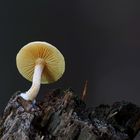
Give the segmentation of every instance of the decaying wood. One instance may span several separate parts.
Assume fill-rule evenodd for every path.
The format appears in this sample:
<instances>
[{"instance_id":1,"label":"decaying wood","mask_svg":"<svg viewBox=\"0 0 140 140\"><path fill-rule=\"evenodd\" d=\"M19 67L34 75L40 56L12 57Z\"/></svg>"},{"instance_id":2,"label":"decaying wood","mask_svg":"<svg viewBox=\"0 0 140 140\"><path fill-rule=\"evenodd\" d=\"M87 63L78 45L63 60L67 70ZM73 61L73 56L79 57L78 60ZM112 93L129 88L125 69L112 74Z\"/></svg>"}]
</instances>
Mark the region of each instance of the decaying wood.
<instances>
[{"instance_id":1,"label":"decaying wood","mask_svg":"<svg viewBox=\"0 0 140 140\"><path fill-rule=\"evenodd\" d=\"M2 116L0 124L0 140L133 140L140 128L140 108L132 103L121 101L123 102L115 102L112 106L106 105L101 105L95 108L86 108L85 103L76 96L71 90L63 91L58 89L47 94L43 101L39 102L37 101L33 103L26 101L19 96L20 91L14 95L10 100L7 105Z\"/></svg>"}]
</instances>

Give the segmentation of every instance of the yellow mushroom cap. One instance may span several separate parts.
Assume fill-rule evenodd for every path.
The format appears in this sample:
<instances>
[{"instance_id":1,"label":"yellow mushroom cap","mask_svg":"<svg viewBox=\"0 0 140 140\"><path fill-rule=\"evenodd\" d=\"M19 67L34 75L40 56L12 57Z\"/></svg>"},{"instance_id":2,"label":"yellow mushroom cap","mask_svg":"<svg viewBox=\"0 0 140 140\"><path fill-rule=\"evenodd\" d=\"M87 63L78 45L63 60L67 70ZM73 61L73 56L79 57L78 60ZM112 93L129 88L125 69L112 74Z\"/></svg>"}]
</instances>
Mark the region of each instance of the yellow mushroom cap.
<instances>
[{"instance_id":1,"label":"yellow mushroom cap","mask_svg":"<svg viewBox=\"0 0 140 140\"><path fill-rule=\"evenodd\" d=\"M22 48L21 48L16 57L16 61L17 67L21 75L27 79L27 80L32 81L33 77L34 69L36 64L38 60L43 60L44 69L43 70L41 78L41 82L42 84L46 84L54 82L58 80L63 74L65 70L65 61L63 56L59 50L57 48L50 44L49 43L36 41L37 42L32 42L26 45Z\"/></svg>"}]
</instances>

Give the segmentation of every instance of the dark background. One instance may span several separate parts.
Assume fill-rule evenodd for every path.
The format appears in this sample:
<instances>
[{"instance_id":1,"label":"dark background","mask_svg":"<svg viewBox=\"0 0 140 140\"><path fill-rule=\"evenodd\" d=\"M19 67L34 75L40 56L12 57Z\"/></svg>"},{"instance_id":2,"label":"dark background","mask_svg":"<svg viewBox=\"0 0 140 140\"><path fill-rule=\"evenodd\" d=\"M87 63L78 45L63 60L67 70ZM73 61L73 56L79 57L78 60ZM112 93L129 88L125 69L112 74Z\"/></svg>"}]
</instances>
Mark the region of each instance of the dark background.
<instances>
[{"instance_id":1,"label":"dark background","mask_svg":"<svg viewBox=\"0 0 140 140\"><path fill-rule=\"evenodd\" d=\"M62 87L63 88L72 87L79 96L82 92L83 86L86 79L89 81L88 88L88 96L86 101L89 106L95 106L102 103L106 104L110 104L115 101L125 100L130 101L140 106L139 97L140 99L140 7L140 2L133 0L69 0L71 1L63 0L27 0L21 1L17 0L7 1L0 1L0 61L1 65L0 70L0 87L1 91L0 96L0 105L1 113L9 98L17 90L25 91L30 87L31 83L24 79L17 70L15 60L17 53L22 46L32 41L46 41L54 45L64 54L66 62L66 71L63 77L56 83L49 85L43 85L40 91L40 96L43 97L45 92L54 88ZM140 140L140 137L136 139Z\"/></svg>"}]
</instances>

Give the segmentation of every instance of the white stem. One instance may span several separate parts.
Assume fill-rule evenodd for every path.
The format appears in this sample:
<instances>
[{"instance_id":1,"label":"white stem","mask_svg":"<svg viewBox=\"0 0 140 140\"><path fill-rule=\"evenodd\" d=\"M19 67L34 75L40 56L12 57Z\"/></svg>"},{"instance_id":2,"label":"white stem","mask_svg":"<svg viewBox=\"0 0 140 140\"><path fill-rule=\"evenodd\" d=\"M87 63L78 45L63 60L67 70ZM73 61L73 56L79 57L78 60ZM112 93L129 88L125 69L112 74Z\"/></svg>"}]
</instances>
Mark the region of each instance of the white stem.
<instances>
[{"instance_id":1,"label":"white stem","mask_svg":"<svg viewBox=\"0 0 140 140\"><path fill-rule=\"evenodd\" d=\"M30 88L26 93L26 94L23 95L22 93L21 96L22 97L26 100L30 100L33 101L36 97L39 91L41 82L41 77L44 66L41 64L37 64L35 67L33 76L32 85Z\"/></svg>"}]
</instances>

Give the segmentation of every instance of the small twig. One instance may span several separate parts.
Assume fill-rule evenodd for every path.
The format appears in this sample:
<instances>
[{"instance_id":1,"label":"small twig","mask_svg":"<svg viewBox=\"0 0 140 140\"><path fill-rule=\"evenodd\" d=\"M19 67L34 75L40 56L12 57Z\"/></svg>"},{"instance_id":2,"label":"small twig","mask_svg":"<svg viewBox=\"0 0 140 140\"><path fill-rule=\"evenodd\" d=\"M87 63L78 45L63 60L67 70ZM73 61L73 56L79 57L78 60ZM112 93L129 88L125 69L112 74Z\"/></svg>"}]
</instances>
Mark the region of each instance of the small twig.
<instances>
[{"instance_id":1,"label":"small twig","mask_svg":"<svg viewBox=\"0 0 140 140\"><path fill-rule=\"evenodd\" d=\"M109 119L116 115L117 114L119 113L117 111L115 112L114 113L109 115L107 118L108 119Z\"/></svg>"},{"instance_id":2,"label":"small twig","mask_svg":"<svg viewBox=\"0 0 140 140\"><path fill-rule=\"evenodd\" d=\"M88 80L85 81L85 82L83 91L81 99L82 100L84 101L86 96L87 96L87 92Z\"/></svg>"}]
</instances>

